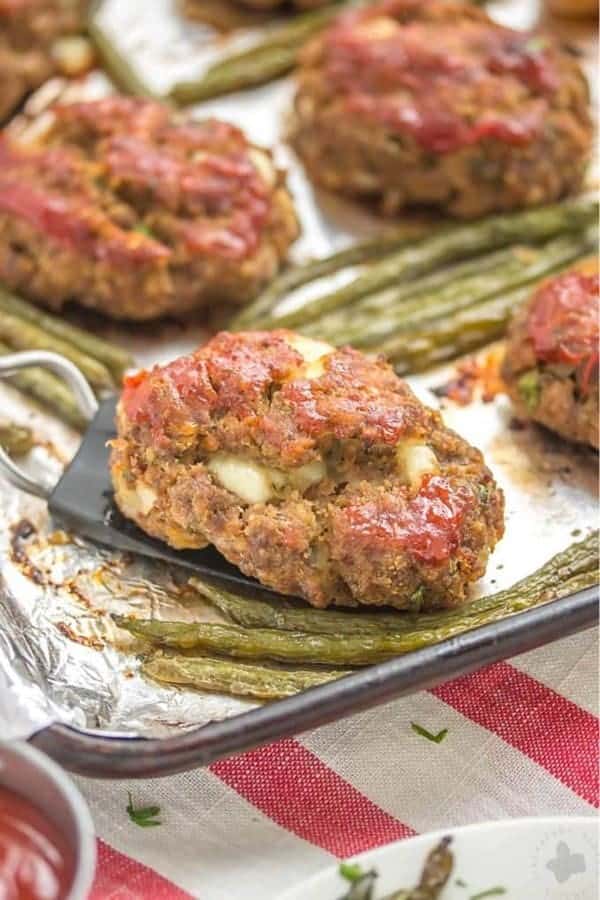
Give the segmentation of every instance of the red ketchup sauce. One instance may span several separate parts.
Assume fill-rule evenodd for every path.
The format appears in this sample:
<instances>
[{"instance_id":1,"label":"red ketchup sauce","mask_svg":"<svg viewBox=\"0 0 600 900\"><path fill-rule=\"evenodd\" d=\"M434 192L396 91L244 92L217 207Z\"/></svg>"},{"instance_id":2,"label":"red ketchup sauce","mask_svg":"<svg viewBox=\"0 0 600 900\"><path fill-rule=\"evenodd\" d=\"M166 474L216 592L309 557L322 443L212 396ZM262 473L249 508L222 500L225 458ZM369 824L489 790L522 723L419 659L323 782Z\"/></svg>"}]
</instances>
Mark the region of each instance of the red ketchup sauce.
<instances>
[{"instance_id":1,"label":"red ketchup sauce","mask_svg":"<svg viewBox=\"0 0 600 900\"><path fill-rule=\"evenodd\" d=\"M301 358L278 333L257 332L251 335L219 334L199 351L189 356L175 360L167 365L125 377L121 405L130 422L151 429L154 446L161 446L169 442L167 434L174 434L179 427L188 428L190 423L208 427L213 412L221 410L240 417L257 414L255 409L263 393L271 382L285 377L299 365Z\"/></svg>"},{"instance_id":2,"label":"red ketchup sauce","mask_svg":"<svg viewBox=\"0 0 600 900\"><path fill-rule=\"evenodd\" d=\"M43 816L37 809L21 796L0 785L0 899L5 900L63 900L67 895L73 881L75 869L75 860L62 835Z\"/></svg>"},{"instance_id":3,"label":"red ketchup sauce","mask_svg":"<svg viewBox=\"0 0 600 900\"><path fill-rule=\"evenodd\" d=\"M463 520L474 501L468 490L463 488L454 489L443 476L425 476L419 493L406 505L399 504L392 495L381 503L368 503L351 509L347 516L352 534L358 539L372 544L374 548L394 550L399 547L408 551L415 557L428 564L438 564L446 562L458 546L461 538Z\"/></svg>"},{"instance_id":4,"label":"red ketchup sauce","mask_svg":"<svg viewBox=\"0 0 600 900\"><path fill-rule=\"evenodd\" d=\"M598 369L600 329L599 325L600 307L600 283L598 274L590 275L577 272L569 272L550 281L539 289L535 295L530 310L527 323L528 335L537 358L542 362L572 365L578 368L581 389L584 394L589 391L592 374Z\"/></svg>"},{"instance_id":5,"label":"red ketchup sauce","mask_svg":"<svg viewBox=\"0 0 600 900\"><path fill-rule=\"evenodd\" d=\"M100 260L107 260L118 265L142 265L164 262L171 254L167 247L138 233L125 232L114 224L103 214L88 204L44 190L36 190L27 184L0 178L0 211L7 212L25 220L35 229L46 234L64 247L80 251Z\"/></svg>"},{"instance_id":6,"label":"red ketchup sauce","mask_svg":"<svg viewBox=\"0 0 600 900\"><path fill-rule=\"evenodd\" d=\"M463 22L454 33L448 22L416 21L389 28L382 34L370 33L370 23L393 16L397 4L390 3L343 16L326 37L325 52L327 76L343 98L349 111L375 119L396 132L410 134L424 150L436 153L448 153L487 139L518 145L529 143L543 128L548 96L557 89L557 77L551 54L530 35L484 22ZM503 112L507 101L515 97L522 99L515 112ZM488 98L489 108L481 98ZM508 108L515 108L514 98Z\"/></svg>"}]
</instances>

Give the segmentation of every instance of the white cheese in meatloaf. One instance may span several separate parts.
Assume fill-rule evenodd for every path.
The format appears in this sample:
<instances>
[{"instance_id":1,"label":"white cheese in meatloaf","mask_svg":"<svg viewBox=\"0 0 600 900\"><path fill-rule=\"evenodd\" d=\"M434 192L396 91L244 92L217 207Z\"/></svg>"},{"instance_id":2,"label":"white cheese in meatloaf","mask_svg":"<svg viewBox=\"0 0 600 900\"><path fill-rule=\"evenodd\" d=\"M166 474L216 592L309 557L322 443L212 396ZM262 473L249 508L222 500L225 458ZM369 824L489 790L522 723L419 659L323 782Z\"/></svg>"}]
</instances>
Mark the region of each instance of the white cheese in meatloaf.
<instances>
[{"instance_id":1,"label":"white cheese in meatloaf","mask_svg":"<svg viewBox=\"0 0 600 900\"><path fill-rule=\"evenodd\" d=\"M435 474L440 470L437 458L434 452L428 445L408 441L406 442L399 442L396 448L396 457L399 468L408 483L412 488L416 489L420 486L423 476L427 474Z\"/></svg>"},{"instance_id":2,"label":"white cheese in meatloaf","mask_svg":"<svg viewBox=\"0 0 600 900\"><path fill-rule=\"evenodd\" d=\"M325 477L327 468L322 460L315 460L302 466L286 471L263 465L253 460L231 453L220 452L212 456L207 463L207 468L220 484L248 504L265 503L282 491L289 490L297 490L302 493ZM327 343L307 338L301 335L291 335L287 342L303 357L304 365L295 373L295 377L313 379L324 373L323 359L334 351L334 347Z\"/></svg>"},{"instance_id":3,"label":"white cheese in meatloaf","mask_svg":"<svg viewBox=\"0 0 600 900\"><path fill-rule=\"evenodd\" d=\"M303 492L326 476L326 465L320 460L315 460L302 466L286 471L266 466L249 459L229 453L217 453L208 460L207 468L222 486L248 504L265 503L277 495L278 491L289 489Z\"/></svg>"},{"instance_id":4,"label":"white cheese in meatloaf","mask_svg":"<svg viewBox=\"0 0 600 900\"><path fill-rule=\"evenodd\" d=\"M323 374L324 370L323 360L328 355L334 352L335 348L331 345L325 342L316 340L299 335L293 335L288 338L288 342L303 358L305 363L301 370L298 372L298 376L310 379L316 378Z\"/></svg>"}]
</instances>

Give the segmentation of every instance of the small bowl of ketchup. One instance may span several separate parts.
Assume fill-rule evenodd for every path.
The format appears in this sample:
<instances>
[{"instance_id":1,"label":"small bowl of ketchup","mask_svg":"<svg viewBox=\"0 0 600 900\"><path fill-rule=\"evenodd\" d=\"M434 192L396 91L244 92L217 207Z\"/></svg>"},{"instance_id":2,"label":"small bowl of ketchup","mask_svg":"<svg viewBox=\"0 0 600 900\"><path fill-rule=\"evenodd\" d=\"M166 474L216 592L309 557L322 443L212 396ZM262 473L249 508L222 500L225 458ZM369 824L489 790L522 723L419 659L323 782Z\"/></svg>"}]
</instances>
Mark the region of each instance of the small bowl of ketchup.
<instances>
[{"instance_id":1,"label":"small bowl of ketchup","mask_svg":"<svg viewBox=\"0 0 600 900\"><path fill-rule=\"evenodd\" d=\"M62 769L45 755L27 744L19 742L0 743L0 897L9 900L87 900L92 883L95 867L95 841L92 820L84 800Z\"/></svg>"}]
</instances>

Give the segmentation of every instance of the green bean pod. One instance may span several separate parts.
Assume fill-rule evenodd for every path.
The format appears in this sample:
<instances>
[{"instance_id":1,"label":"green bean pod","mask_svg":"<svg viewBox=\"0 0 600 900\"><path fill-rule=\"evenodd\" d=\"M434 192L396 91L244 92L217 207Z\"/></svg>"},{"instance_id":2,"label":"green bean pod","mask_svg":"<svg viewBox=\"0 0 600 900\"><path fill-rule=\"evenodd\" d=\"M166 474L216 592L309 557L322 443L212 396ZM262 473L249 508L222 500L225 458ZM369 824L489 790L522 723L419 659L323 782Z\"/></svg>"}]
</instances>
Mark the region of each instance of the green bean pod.
<instances>
[{"instance_id":1,"label":"green bean pod","mask_svg":"<svg viewBox=\"0 0 600 900\"><path fill-rule=\"evenodd\" d=\"M264 84L288 73L296 65L299 51L309 37L323 28L340 10L342 3L335 3L330 6L296 16L289 22L272 30L263 40L246 50L228 56L209 67L203 75L196 79L175 84L168 95L179 105L186 105L224 94Z\"/></svg>"},{"instance_id":2,"label":"green bean pod","mask_svg":"<svg viewBox=\"0 0 600 900\"><path fill-rule=\"evenodd\" d=\"M41 331L71 344L82 352L103 364L112 374L118 384L125 371L135 364L130 354L119 346L98 337L90 332L71 324L61 317L48 314L0 285L0 315L9 314L38 327Z\"/></svg>"},{"instance_id":3,"label":"green bean pod","mask_svg":"<svg viewBox=\"0 0 600 900\"><path fill-rule=\"evenodd\" d=\"M411 335L416 330L427 331L438 320L450 320L459 313L493 298L509 293L523 286L532 284L586 255L597 245L598 233L596 228L589 232L561 236L539 247L525 248L520 247L505 252L502 264L493 270L478 272L428 293L421 294L396 306L374 318L372 324L354 337L353 342L357 347L376 347L386 353L386 340L402 340L402 335Z\"/></svg>"},{"instance_id":4,"label":"green bean pod","mask_svg":"<svg viewBox=\"0 0 600 900\"><path fill-rule=\"evenodd\" d=\"M108 369L99 361L83 353L72 344L60 338L50 334L28 321L0 309L0 339L11 347L17 350L45 350L57 353L65 357L75 364L93 386L97 388L114 388L114 381Z\"/></svg>"},{"instance_id":5,"label":"green bean pod","mask_svg":"<svg viewBox=\"0 0 600 900\"><path fill-rule=\"evenodd\" d=\"M348 268L377 260L394 250L411 242L424 230L423 226L404 226L387 231L373 239L361 242L321 258L290 267L277 276L259 296L232 319L228 326L231 330L238 331L252 327L254 322L270 312L275 305L288 294L300 287L318 280L328 275Z\"/></svg>"},{"instance_id":6,"label":"green bean pod","mask_svg":"<svg viewBox=\"0 0 600 900\"><path fill-rule=\"evenodd\" d=\"M20 456L24 455L30 451L34 445L33 434L29 428L11 423L0 424L0 445L10 456Z\"/></svg>"},{"instance_id":7,"label":"green bean pod","mask_svg":"<svg viewBox=\"0 0 600 900\"><path fill-rule=\"evenodd\" d=\"M331 311L353 303L372 293L426 274L441 266L520 241L535 242L545 240L564 232L583 229L597 220L598 202L587 198L576 198L559 204L490 217L476 222L453 227L388 255L350 283L336 290L308 300L299 308L278 315L276 310L254 324L258 328L298 327Z\"/></svg>"},{"instance_id":8,"label":"green bean pod","mask_svg":"<svg viewBox=\"0 0 600 900\"><path fill-rule=\"evenodd\" d=\"M508 591L489 597L474 609L469 607L423 617L415 627L399 633L385 632L379 634L345 635L342 641L338 635L260 628L246 629L240 626L209 623L166 622L160 620L142 619L113 615L116 624L136 636L157 645L180 651L192 650L252 660L271 660L287 663L317 664L340 667L369 665L448 639L478 626L492 622L546 601L598 583L598 553L596 532L594 548L590 549L589 538L554 558L550 563L549 573L544 567ZM586 570L573 572L565 583L564 573L581 565L582 557L586 562ZM556 569L562 569L563 579L556 584Z\"/></svg>"},{"instance_id":9,"label":"green bean pod","mask_svg":"<svg viewBox=\"0 0 600 900\"><path fill-rule=\"evenodd\" d=\"M354 636L409 633L422 628L429 631L457 622L467 627L470 620L480 621L485 614L500 612L507 614L519 611L542 600L554 596L563 584L582 575L587 586L588 573L594 573L600 561L598 550L598 532L594 533L554 556L538 570L507 589L452 610L427 612L392 611L387 609L352 611L332 609L316 609L300 602L276 597L267 594L253 597L237 594L194 577L188 584L230 620L245 628L261 628L333 635Z\"/></svg>"},{"instance_id":10,"label":"green bean pod","mask_svg":"<svg viewBox=\"0 0 600 900\"><path fill-rule=\"evenodd\" d=\"M143 673L158 681L183 686L197 690L224 693L266 701L280 699L336 679L349 673L343 670L305 669L287 669L241 663L217 658L156 654L145 661L142 667Z\"/></svg>"}]
</instances>

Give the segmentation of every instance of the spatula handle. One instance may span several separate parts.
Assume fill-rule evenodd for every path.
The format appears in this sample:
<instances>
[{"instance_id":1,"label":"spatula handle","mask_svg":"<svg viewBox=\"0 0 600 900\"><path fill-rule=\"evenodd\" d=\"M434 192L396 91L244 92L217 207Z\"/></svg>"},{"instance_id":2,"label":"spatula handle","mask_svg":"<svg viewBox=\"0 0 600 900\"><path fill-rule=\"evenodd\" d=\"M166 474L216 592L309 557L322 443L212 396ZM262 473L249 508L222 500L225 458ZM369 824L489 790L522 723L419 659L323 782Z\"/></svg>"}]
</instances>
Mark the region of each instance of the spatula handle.
<instances>
[{"instance_id":1,"label":"spatula handle","mask_svg":"<svg viewBox=\"0 0 600 900\"><path fill-rule=\"evenodd\" d=\"M99 408L93 392L85 377L74 364L62 356L53 352L33 350L10 354L0 357L0 378L12 375L23 369L34 366L48 369L63 380L71 390L82 414L89 422ZM34 478L21 469L0 446L0 474L17 488L42 499L48 499L54 486L43 474Z\"/></svg>"}]
</instances>

